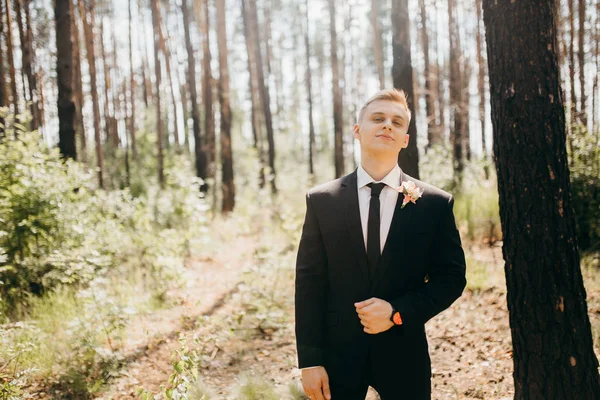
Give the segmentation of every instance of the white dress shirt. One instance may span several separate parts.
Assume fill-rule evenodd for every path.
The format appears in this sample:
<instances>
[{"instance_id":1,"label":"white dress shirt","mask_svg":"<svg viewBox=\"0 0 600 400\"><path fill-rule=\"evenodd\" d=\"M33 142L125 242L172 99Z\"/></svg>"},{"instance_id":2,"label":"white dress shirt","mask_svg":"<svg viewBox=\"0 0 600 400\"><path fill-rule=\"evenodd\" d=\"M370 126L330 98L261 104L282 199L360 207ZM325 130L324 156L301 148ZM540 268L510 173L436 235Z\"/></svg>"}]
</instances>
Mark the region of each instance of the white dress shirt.
<instances>
[{"instance_id":1,"label":"white dress shirt","mask_svg":"<svg viewBox=\"0 0 600 400\"><path fill-rule=\"evenodd\" d=\"M380 182L386 184L379 197L380 201L380 252L384 252L383 251L391 224L399 193L394 188L400 186L401 171L398 165L397 165L380 181L375 181L360 165L357 171L357 181L358 197L360 213L365 249L367 248L367 237L368 219L370 204L371 190L367 185L372 182L378 183Z\"/></svg>"}]
</instances>

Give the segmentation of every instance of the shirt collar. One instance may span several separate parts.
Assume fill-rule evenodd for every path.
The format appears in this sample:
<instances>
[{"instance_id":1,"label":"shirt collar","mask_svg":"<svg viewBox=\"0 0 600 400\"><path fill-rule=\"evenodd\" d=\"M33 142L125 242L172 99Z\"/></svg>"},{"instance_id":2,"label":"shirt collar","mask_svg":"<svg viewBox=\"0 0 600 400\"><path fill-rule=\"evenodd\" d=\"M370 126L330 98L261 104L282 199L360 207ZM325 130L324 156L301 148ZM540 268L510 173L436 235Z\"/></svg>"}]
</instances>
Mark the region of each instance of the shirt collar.
<instances>
[{"instance_id":1,"label":"shirt collar","mask_svg":"<svg viewBox=\"0 0 600 400\"><path fill-rule=\"evenodd\" d=\"M400 183L401 171L397 163L392 170L380 181L384 183L388 186L392 188L396 188ZM372 182L376 182L364 169L360 164L357 169L357 183L358 189L363 187Z\"/></svg>"}]
</instances>

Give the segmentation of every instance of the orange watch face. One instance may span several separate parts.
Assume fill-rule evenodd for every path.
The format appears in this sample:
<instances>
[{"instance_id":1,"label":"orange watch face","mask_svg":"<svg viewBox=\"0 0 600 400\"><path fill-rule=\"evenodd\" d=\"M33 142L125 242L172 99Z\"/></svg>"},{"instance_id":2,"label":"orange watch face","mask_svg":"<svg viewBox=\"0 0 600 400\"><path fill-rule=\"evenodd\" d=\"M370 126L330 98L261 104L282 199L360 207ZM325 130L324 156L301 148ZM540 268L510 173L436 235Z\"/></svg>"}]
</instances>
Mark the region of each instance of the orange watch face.
<instances>
[{"instance_id":1,"label":"orange watch face","mask_svg":"<svg viewBox=\"0 0 600 400\"><path fill-rule=\"evenodd\" d=\"M402 324L402 320L399 312L396 312L393 317L393 321L396 325L400 325Z\"/></svg>"}]
</instances>

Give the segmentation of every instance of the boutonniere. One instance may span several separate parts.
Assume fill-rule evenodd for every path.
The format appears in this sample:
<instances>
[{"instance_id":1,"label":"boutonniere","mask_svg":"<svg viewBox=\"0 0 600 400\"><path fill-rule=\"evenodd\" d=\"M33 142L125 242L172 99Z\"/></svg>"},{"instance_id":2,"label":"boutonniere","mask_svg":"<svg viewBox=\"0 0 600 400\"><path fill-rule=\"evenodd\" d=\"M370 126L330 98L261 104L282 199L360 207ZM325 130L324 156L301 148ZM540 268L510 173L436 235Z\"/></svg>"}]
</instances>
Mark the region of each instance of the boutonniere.
<instances>
[{"instance_id":1,"label":"boutonniere","mask_svg":"<svg viewBox=\"0 0 600 400\"><path fill-rule=\"evenodd\" d=\"M403 181L400 186L393 189L404 195L402 204L401 209L402 209L410 202L415 203L423 194L424 190L417 187L413 181Z\"/></svg>"}]
</instances>

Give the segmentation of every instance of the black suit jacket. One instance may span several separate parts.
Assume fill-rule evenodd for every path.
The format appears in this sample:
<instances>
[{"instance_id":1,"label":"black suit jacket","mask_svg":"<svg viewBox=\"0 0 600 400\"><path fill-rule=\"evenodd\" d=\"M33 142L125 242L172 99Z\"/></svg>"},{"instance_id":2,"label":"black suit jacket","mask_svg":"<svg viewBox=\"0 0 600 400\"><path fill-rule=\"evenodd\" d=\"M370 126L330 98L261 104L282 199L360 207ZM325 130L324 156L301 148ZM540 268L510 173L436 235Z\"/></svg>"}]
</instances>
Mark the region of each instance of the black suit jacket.
<instances>
[{"instance_id":1,"label":"black suit jacket","mask_svg":"<svg viewBox=\"0 0 600 400\"><path fill-rule=\"evenodd\" d=\"M325 366L330 376L351 380L361 378L369 367L371 374L381 375L382 379L394 379L399 376L430 380L430 364L424 327L428 320L448 307L460 296L465 286L465 259L452 210L453 198L448 193L402 173L402 181L410 180L424 190L422 197L401 209L403 194L399 195L389 233L373 281L369 279L368 263L361 226L357 189L357 171L346 176L311 189L306 195L307 209L297 257L295 292L296 332L299 368L321 365ZM401 314L403 325L375 335L365 334L353 304L371 297L381 298L391 303Z\"/></svg>"}]
</instances>

